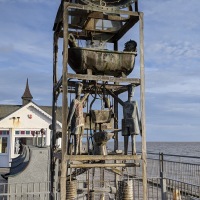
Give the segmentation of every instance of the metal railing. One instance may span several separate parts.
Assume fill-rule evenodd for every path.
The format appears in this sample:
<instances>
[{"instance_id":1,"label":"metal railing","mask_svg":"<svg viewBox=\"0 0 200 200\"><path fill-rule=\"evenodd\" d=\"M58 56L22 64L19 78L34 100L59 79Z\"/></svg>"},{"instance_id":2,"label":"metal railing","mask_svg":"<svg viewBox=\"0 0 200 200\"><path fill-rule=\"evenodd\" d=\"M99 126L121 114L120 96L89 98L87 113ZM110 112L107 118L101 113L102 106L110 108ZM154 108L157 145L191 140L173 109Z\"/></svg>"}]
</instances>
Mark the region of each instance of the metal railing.
<instances>
[{"instance_id":1,"label":"metal railing","mask_svg":"<svg viewBox=\"0 0 200 200\"><path fill-rule=\"evenodd\" d=\"M174 193L179 192L177 193L181 196L181 200L200 200L200 157L183 156L177 155L161 154L149 153L147 158L148 163L147 167L148 183L147 190L148 188L148 200L172 200ZM20 183L10 184L0 184L0 200L14 200L20 199L24 200L28 199L33 200L50 200L50 182L45 182L43 183L26 183L18 184ZM112 200L116 199L117 191L115 187L114 188L115 183L111 181L103 182L105 183L98 183L95 179L95 184L89 185L83 181L77 180L77 184L71 188L77 190L76 198L81 200L92 199L91 197L99 200L103 195L105 200ZM131 172L126 178L132 181L133 185L133 194L132 200L143 200L143 188L140 168L137 168L135 175L131 177ZM55 188L54 200L60 200L59 188ZM73 192L71 189L67 192ZM87 197L89 193L91 196Z\"/></svg>"},{"instance_id":2,"label":"metal railing","mask_svg":"<svg viewBox=\"0 0 200 200\"><path fill-rule=\"evenodd\" d=\"M166 179L167 194L167 198L165 198L169 200L173 199L173 195L178 191L179 195L180 195L182 200L187 199L185 200L192 199L199 199L200 197L200 186L195 185L191 184L185 183L184 182L170 179Z\"/></svg>"},{"instance_id":3,"label":"metal railing","mask_svg":"<svg viewBox=\"0 0 200 200\"><path fill-rule=\"evenodd\" d=\"M181 200L193 200L200 199L200 186L190 184L175 180L163 178L148 178L148 192L148 200L173 200L173 195L176 191L180 192ZM50 198L49 186L49 182L47 183L36 183L12 184L12 186L8 184L0 184L0 200L49 200ZM81 200L88 200L88 191L95 199L99 199L103 193L105 200L114 200L117 192L114 188L107 186L113 184L110 182L105 184L104 188L95 187L93 188L86 185L85 186L83 181L77 181L77 193L74 199ZM143 200L143 193L142 178L132 178L128 180L133 182L133 189L133 195L132 200ZM57 191L54 196L54 200L59 200L60 198L59 191ZM12 187L13 191L9 190L9 187ZM38 189L42 187L44 189Z\"/></svg>"},{"instance_id":4,"label":"metal railing","mask_svg":"<svg viewBox=\"0 0 200 200\"><path fill-rule=\"evenodd\" d=\"M6 183L1 183L0 186L0 200L24 200L28 199L33 200L49 200L50 192L49 188L50 184L50 182L43 182L35 183L28 182L30 183L14 183L10 184Z\"/></svg>"},{"instance_id":5,"label":"metal railing","mask_svg":"<svg viewBox=\"0 0 200 200\"><path fill-rule=\"evenodd\" d=\"M163 168L164 176L168 178L173 179L187 183L190 183L194 185L200 185L200 157L183 156L177 155L164 154L160 154L160 162ZM176 160L174 159L175 157L176 159Z\"/></svg>"},{"instance_id":6,"label":"metal railing","mask_svg":"<svg viewBox=\"0 0 200 200\"><path fill-rule=\"evenodd\" d=\"M200 186L189 184L174 180L168 179L164 179L165 184L163 185L162 186L162 181L164 181L160 178L148 178L147 182L148 184L148 191L147 189L148 196L148 200L173 200L173 196L176 191L180 191L181 200L188 200L199 199L200 197ZM128 180L133 182L133 194L132 198L126 198L128 199L139 200L143 200L143 192L142 179L140 178L134 178ZM115 194L113 194L111 190L107 187L105 187L103 191L98 188L90 188L89 191L93 191L94 192L93 197L95 199L101 199L100 197L102 193L106 194L104 196L106 200L114 200L115 198ZM88 199L87 192L88 192L86 187L85 190L79 188L80 193L77 194L77 200L86 200ZM164 192L165 190L165 196L163 196L163 186L165 187ZM122 200L119 198L117 198L117 200Z\"/></svg>"},{"instance_id":7,"label":"metal railing","mask_svg":"<svg viewBox=\"0 0 200 200\"><path fill-rule=\"evenodd\" d=\"M160 177L162 171L164 177L171 179L176 180L195 185L200 185L200 157L186 156L168 154L158 153L148 153L147 164L147 176L150 177ZM137 176L141 176L142 170L137 168Z\"/></svg>"}]
</instances>

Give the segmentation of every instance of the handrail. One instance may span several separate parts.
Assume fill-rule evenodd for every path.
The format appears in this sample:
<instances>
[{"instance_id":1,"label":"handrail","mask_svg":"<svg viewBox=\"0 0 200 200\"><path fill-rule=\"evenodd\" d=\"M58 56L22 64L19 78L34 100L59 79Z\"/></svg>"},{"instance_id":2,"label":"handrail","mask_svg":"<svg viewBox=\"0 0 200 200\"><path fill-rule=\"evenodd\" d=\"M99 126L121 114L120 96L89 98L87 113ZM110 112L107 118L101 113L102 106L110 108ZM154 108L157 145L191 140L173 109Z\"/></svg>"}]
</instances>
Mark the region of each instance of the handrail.
<instances>
[{"instance_id":1,"label":"handrail","mask_svg":"<svg viewBox=\"0 0 200 200\"><path fill-rule=\"evenodd\" d=\"M157 155L162 154L163 156L176 157L180 157L191 158L200 159L200 157L198 156L189 156L185 155L173 154L166 154L161 152L157 153L153 152L147 152L147 156L149 154L153 155ZM140 153L142 152L137 152Z\"/></svg>"}]
</instances>

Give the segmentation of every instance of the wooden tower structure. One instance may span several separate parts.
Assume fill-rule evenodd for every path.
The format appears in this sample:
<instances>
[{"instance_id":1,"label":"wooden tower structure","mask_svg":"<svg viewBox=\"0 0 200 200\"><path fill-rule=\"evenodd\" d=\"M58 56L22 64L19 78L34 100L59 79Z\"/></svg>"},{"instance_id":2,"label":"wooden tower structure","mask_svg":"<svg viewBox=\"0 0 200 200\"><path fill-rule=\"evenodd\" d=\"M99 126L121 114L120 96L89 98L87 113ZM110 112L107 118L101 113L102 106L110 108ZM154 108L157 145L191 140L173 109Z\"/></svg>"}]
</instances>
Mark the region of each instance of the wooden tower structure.
<instances>
[{"instance_id":1,"label":"wooden tower structure","mask_svg":"<svg viewBox=\"0 0 200 200\"><path fill-rule=\"evenodd\" d=\"M118 190L119 182L124 176L126 169L134 169L139 166L142 167L143 188L143 200L147 199L146 155L145 99L144 60L143 13L138 11L138 4L137 0L104 1L82 0L68 1L62 0L58 10L53 29L54 33L53 50L53 110L51 150L52 159L51 160L52 182L51 190L53 199L57 189L56 182L59 181L60 200L71 199L70 195L77 195L72 182L84 178L87 185L84 193L89 199L93 199L95 194L94 177L95 169L99 169L100 177L100 185L101 193L99 199L105 199L106 188L105 190L106 170L110 170L113 174L114 180L113 187ZM136 42L132 39L126 43L123 51L119 51L119 41L128 32L133 36L133 31L132 27L138 23L138 30L139 39L137 53ZM62 130L57 130L56 123L56 115L58 100L61 96L62 102ZM140 73L139 77L129 78L130 73L134 72L135 59L138 53ZM142 148L142 153L138 154L135 146L137 137L141 137ZM133 101L134 89L139 86L139 93L140 99L137 107L137 102ZM113 140L111 151L107 151L106 147L108 140ZM60 136L62 143L60 152L56 145L56 141ZM123 142L123 148L120 147L119 141ZM112 49L106 49L106 45L110 45ZM119 98L122 93L125 98ZM118 112L121 107L122 113Z\"/></svg>"}]
</instances>

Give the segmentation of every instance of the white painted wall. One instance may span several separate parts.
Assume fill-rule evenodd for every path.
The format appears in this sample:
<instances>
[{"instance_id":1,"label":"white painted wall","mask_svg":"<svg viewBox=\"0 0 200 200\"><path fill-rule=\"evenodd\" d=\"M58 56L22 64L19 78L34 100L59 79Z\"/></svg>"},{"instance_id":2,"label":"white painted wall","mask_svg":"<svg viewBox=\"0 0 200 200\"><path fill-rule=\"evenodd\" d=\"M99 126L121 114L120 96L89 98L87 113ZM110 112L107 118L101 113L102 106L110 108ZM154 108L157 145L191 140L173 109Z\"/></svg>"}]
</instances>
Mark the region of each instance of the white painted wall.
<instances>
[{"instance_id":1,"label":"white painted wall","mask_svg":"<svg viewBox=\"0 0 200 200\"><path fill-rule=\"evenodd\" d=\"M11 158L15 157L14 150L15 142L15 138L18 137L23 136L21 135L15 135L15 131L18 130L32 130L39 131L43 128L46 132L45 136L46 138L46 145L49 146L50 144L50 137L51 131L49 128L49 126L52 122L51 116L46 113L42 110L36 105L31 102L26 105L13 113L0 121L0 129L9 129L10 132L9 137L9 153L5 155L0 155L0 167L4 167L2 166L6 164L4 163L7 162L7 166L9 161L11 161ZM58 122L57 125L60 130L61 127L61 123ZM23 135L24 138L25 137L32 137L32 135Z\"/></svg>"}]
</instances>

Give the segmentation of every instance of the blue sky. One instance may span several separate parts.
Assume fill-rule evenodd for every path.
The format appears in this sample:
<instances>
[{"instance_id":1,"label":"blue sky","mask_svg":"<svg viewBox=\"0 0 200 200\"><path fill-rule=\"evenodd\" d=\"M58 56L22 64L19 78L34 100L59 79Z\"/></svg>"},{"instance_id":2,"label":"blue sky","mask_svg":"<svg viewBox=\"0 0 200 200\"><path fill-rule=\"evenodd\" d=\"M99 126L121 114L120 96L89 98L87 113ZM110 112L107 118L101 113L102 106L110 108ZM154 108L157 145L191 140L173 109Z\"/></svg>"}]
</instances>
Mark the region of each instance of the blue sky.
<instances>
[{"instance_id":1,"label":"blue sky","mask_svg":"<svg viewBox=\"0 0 200 200\"><path fill-rule=\"evenodd\" d=\"M200 141L200 125L199 121L200 117L200 69L199 65L200 61L200 14L199 10L200 4L200 0L192 0L188 1L178 0L167 0L163 1L159 0L139 0L139 10L144 12L145 59L146 93L146 107L147 141ZM0 0L0 70L0 104L21 104L21 97L25 88L26 79L29 78L29 83L31 92L34 98L34 102L40 105L51 105L52 99L52 42L53 34L52 29L55 17L60 0ZM131 39L130 34L126 34L121 43Z\"/></svg>"}]
</instances>

